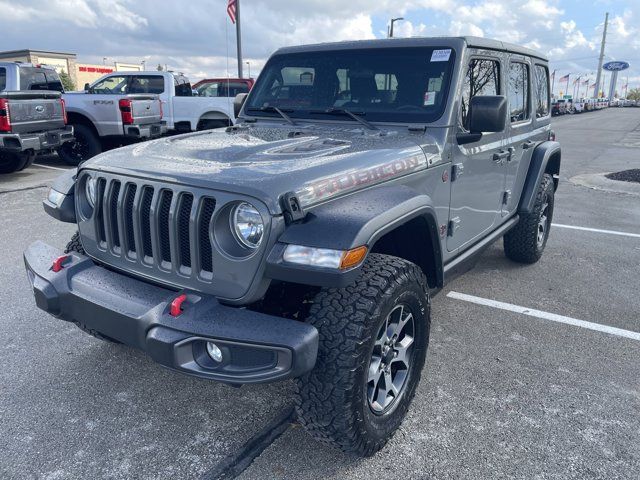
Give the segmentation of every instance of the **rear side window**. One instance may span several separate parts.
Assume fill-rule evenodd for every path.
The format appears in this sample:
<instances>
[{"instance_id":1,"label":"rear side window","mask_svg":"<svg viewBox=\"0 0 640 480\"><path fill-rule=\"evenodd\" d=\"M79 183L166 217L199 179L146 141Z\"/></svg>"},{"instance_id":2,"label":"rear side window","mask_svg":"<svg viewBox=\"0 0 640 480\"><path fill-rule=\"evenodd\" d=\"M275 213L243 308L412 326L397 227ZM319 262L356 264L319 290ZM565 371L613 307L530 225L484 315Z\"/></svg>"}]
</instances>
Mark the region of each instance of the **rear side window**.
<instances>
[{"instance_id":1,"label":"rear side window","mask_svg":"<svg viewBox=\"0 0 640 480\"><path fill-rule=\"evenodd\" d=\"M535 88L536 102L535 106L536 108L536 117L539 118L549 115L550 109L549 82L549 76L547 67L540 65L535 65Z\"/></svg>"},{"instance_id":2,"label":"rear side window","mask_svg":"<svg viewBox=\"0 0 640 480\"><path fill-rule=\"evenodd\" d=\"M46 77L44 71L41 69L29 67L19 67L20 77L20 90L49 90Z\"/></svg>"},{"instance_id":3,"label":"rear side window","mask_svg":"<svg viewBox=\"0 0 640 480\"><path fill-rule=\"evenodd\" d=\"M6 70L4 67L0 67L0 91L4 91L4 90L6 87Z\"/></svg>"},{"instance_id":4,"label":"rear side window","mask_svg":"<svg viewBox=\"0 0 640 480\"><path fill-rule=\"evenodd\" d=\"M131 80L128 93L135 94L162 94L164 91L164 76L134 76Z\"/></svg>"},{"instance_id":5,"label":"rear side window","mask_svg":"<svg viewBox=\"0 0 640 480\"><path fill-rule=\"evenodd\" d=\"M530 118L529 106L530 104L529 79L529 68L527 64L516 62L512 62L509 67L508 86L508 96L510 108L510 118L512 123L523 121Z\"/></svg>"},{"instance_id":6,"label":"rear side window","mask_svg":"<svg viewBox=\"0 0 640 480\"><path fill-rule=\"evenodd\" d=\"M48 90L64 92L64 89L59 76L56 71L52 70L45 71L45 75L47 83Z\"/></svg>"},{"instance_id":7,"label":"rear side window","mask_svg":"<svg viewBox=\"0 0 640 480\"><path fill-rule=\"evenodd\" d=\"M185 77L174 77L175 92L175 96L189 97L193 96L193 91L190 82L187 81Z\"/></svg>"},{"instance_id":8,"label":"rear side window","mask_svg":"<svg viewBox=\"0 0 640 480\"><path fill-rule=\"evenodd\" d=\"M472 59L469 64L468 70L463 85L461 103L461 118L463 127L468 130L468 121L469 103L472 98L477 95L485 95L492 96L500 94L500 64L498 60L484 59Z\"/></svg>"}]
</instances>

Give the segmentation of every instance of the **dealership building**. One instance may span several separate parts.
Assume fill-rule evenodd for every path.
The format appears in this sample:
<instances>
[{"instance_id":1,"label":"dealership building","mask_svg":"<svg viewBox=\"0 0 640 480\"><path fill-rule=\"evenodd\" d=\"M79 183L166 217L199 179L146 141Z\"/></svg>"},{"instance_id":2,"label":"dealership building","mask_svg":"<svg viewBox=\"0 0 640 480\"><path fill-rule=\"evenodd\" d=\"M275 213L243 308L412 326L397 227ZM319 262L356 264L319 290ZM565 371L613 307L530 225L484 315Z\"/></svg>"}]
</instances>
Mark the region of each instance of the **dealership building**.
<instances>
[{"instance_id":1,"label":"dealership building","mask_svg":"<svg viewBox=\"0 0 640 480\"><path fill-rule=\"evenodd\" d=\"M0 52L0 61L12 61L29 63L50 66L60 73L63 71L69 74L70 77L77 89L82 89L85 83L91 83L104 74L111 73L115 71L139 71L143 69L142 64L130 64L119 62L114 62L108 65L104 64L99 65L83 63L79 63L74 53L55 52L38 50L24 49L26 50L17 50Z\"/></svg>"}]
</instances>

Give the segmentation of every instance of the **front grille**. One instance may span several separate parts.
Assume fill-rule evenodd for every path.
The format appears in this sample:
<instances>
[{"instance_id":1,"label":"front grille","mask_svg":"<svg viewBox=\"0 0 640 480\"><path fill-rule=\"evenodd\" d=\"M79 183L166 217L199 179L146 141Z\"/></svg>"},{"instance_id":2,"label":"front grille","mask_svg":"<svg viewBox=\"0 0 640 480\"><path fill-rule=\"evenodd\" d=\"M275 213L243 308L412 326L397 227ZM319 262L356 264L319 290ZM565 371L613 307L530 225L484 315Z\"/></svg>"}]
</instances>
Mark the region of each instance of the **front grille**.
<instances>
[{"instance_id":1,"label":"front grille","mask_svg":"<svg viewBox=\"0 0 640 480\"><path fill-rule=\"evenodd\" d=\"M94 219L95 232L100 250L107 251L144 265L155 266L168 273L178 273L184 276L192 276L210 282L213 269L213 254L209 233L210 223L216 208L216 199L210 196L194 197L193 193L165 187L157 187L138 182L105 178L98 178L98 203L95 208ZM194 267L199 268L198 272L193 271Z\"/></svg>"}]
</instances>

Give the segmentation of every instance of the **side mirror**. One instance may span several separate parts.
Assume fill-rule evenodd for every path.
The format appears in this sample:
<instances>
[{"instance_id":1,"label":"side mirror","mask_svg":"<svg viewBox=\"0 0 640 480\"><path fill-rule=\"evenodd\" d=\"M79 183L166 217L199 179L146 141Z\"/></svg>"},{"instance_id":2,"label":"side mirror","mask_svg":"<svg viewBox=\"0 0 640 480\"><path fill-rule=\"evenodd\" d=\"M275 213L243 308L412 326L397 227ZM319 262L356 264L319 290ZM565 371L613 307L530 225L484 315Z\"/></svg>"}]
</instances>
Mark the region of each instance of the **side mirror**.
<instances>
[{"instance_id":1,"label":"side mirror","mask_svg":"<svg viewBox=\"0 0 640 480\"><path fill-rule=\"evenodd\" d=\"M475 96L470 100L469 111L469 133L458 134L458 144L473 143L481 138L483 133L501 132L505 129L507 112L507 102L505 96Z\"/></svg>"},{"instance_id":2,"label":"side mirror","mask_svg":"<svg viewBox=\"0 0 640 480\"><path fill-rule=\"evenodd\" d=\"M89 83L85 83L84 87L84 91L88 92L89 90L90 92L90 85Z\"/></svg>"},{"instance_id":3,"label":"side mirror","mask_svg":"<svg viewBox=\"0 0 640 480\"><path fill-rule=\"evenodd\" d=\"M234 100L234 114L236 118L238 117L246 100L246 98L248 94L246 93L241 93L237 95L236 96Z\"/></svg>"}]
</instances>

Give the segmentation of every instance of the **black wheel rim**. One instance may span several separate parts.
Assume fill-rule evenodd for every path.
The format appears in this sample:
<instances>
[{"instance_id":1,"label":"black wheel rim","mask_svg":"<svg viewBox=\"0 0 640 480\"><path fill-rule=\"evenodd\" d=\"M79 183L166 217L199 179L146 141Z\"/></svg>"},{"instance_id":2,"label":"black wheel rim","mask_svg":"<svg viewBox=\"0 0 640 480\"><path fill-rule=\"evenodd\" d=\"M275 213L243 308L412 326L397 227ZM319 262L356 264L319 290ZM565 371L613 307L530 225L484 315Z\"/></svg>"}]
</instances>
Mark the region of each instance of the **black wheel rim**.
<instances>
[{"instance_id":1,"label":"black wheel rim","mask_svg":"<svg viewBox=\"0 0 640 480\"><path fill-rule=\"evenodd\" d=\"M63 145L63 150L64 148L66 154L73 159L79 162L88 159L90 155L89 145L85 137L79 134L73 142L68 142Z\"/></svg>"},{"instance_id":2,"label":"black wheel rim","mask_svg":"<svg viewBox=\"0 0 640 480\"><path fill-rule=\"evenodd\" d=\"M367 398L368 404L373 413L377 415L385 414L394 408L401 397L407 385L413 355L415 335L415 323L414 316L408 306L404 304L399 304L393 308L386 318L377 335L369 364L367 379Z\"/></svg>"}]
</instances>

